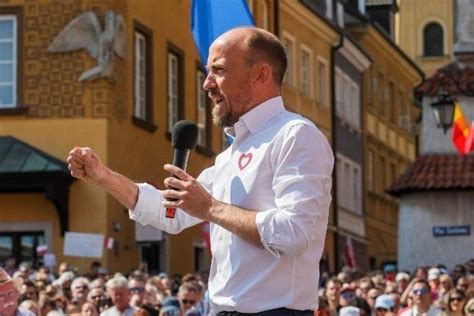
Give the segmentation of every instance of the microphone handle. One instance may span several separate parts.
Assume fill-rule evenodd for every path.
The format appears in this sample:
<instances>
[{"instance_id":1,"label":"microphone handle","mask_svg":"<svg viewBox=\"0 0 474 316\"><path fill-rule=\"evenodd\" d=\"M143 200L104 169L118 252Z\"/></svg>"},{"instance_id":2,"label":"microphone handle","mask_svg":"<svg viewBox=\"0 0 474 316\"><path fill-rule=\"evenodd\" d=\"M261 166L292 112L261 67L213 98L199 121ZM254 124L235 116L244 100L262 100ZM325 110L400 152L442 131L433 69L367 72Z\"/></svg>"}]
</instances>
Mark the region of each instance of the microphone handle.
<instances>
[{"instance_id":1,"label":"microphone handle","mask_svg":"<svg viewBox=\"0 0 474 316\"><path fill-rule=\"evenodd\" d=\"M175 148L174 151L173 161L172 163L173 165L178 167L185 171L186 169L190 151L189 149L181 149ZM175 218L176 208L166 208L166 211L165 216L168 218ZM175 175L171 174L171 176L176 177Z\"/></svg>"}]
</instances>

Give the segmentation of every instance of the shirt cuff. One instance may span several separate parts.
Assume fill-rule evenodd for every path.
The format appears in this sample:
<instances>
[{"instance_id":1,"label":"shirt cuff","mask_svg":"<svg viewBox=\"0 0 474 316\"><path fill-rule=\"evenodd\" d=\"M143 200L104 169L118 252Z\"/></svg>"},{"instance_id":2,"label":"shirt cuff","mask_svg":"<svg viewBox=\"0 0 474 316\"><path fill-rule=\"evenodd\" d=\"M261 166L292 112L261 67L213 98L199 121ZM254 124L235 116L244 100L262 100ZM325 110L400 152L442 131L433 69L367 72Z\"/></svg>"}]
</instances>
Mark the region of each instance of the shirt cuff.
<instances>
[{"instance_id":1,"label":"shirt cuff","mask_svg":"<svg viewBox=\"0 0 474 316\"><path fill-rule=\"evenodd\" d=\"M290 242L287 237L281 234L275 232L275 215L281 210L275 209L265 211L257 212L256 217L256 223L258 231L260 235L261 241L264 247L276 258L280 258L280 252L289 246L290 246Z\"/></svg>"},{"instance_id":2,"label":"shirt cuff","mask_svg":"<svg viewBox=\"0 0 474 316\"><path fill-rule=\"evenodd\" d=\"M138 199L134 209L129 211L129 215L130 219L138 222L143 225L150 225L152 220L158 218L159 213L161 206L162 197L161 192L151 185L147 183L138 183L139 190L138 195Z\"/></svg>"}]
</instances>

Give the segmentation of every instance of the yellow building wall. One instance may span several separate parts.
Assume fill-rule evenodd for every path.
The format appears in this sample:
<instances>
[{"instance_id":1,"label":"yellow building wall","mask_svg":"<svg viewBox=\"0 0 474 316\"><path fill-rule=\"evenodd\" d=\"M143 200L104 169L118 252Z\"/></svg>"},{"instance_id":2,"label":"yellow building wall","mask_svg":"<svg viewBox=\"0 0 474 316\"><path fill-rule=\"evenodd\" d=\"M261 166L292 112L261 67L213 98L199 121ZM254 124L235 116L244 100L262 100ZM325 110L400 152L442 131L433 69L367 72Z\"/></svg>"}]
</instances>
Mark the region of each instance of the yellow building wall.
<instances>
[{"instance_id":1,"label":"yellow building wall","mask_svg":"<svg viewBox=\"0 0 474 316\"><path fill-rule=\"evenodd\" d=\"M396 36L398 44L420 67L424 71L429 78L435 71L453 60L453 1L445 0L398 0L399 10L396 20ZM428 57L423 57L423 29L429 22L435 22L440 24L443 28L444 42L444 56Z\"/></svg>"},{"instance_id":2,"label":"yellow building wall","mask_svg":"<svg viewBox=\"0 0 474 316\"><path fill-rule=\"evenodd\" d=\"M106 143L106 119L28 119L0 118L0 135L11 135L65 162L70 150L76 146L91 146L106 162L107 158ZM42 194L19 193L15 194L0 194L0 219L1 223L10 222L53 222L53 250L57 257L58 262L65 261L69 262L83 271L87 270L92 260L63 256L63 238L60 234L59 221L55 206ZM70 186L69 203L69 231L101 234L105 234L107 205L106 204L106 193L80 181L76 181ZM107 265L107 250L105 250L102 262Z\"/></svg>"}]
</instances>

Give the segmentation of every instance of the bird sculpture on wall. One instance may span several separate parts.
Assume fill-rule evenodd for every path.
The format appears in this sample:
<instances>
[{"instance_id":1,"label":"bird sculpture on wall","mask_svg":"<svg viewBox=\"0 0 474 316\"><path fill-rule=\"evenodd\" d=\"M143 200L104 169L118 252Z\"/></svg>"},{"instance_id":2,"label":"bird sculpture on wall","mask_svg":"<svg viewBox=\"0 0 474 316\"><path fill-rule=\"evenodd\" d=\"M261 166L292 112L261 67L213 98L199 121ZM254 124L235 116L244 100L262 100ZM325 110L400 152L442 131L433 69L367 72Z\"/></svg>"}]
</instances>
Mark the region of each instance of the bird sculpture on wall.
<instances>
[{"instance_id":1,"label":"bird sculpture on wall","mask_svg":"<svg viewBox=\"0 0 474 316\"><path fill-rule=\"evenodd\" d=\"M96 15L92 12L88 11L72 19L56 37L48 48L48 52L68 52L77 50L86 49L89 53L97 62L96 66L83 72L78 81L91 80L101 77L105 77L112 81L115 81L114 71L114 55L116 54L122 58L125 58L127 53L126 32L125 22L122 16L111 11L107 11L105 15L105 27L103 31Z\"/></svg>"}]
</instances>

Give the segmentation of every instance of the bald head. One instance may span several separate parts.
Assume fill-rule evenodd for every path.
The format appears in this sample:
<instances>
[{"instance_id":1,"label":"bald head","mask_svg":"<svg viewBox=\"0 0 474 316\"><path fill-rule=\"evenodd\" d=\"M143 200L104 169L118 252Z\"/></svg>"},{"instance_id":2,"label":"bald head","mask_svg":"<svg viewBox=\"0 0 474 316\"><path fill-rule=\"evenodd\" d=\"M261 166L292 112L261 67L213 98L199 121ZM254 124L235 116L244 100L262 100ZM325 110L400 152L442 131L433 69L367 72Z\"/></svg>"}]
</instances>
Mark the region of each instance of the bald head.
<instances>
[{"instance_id":1,"label":"bald head","mask_svg":"<svg viewBox=\"0 0 474 316\"><path fill-rule=\"evenodd\" d=\"M242 27L233 29L223 34L216 39L213 44L219 45L224 42L233 48L243 50L246 67L251 67L258 63L266 63L271 67L272 71L273 80L278 87L281 85L287 66L287 57L283 46L278 38L271 33L262 29L251 27Z\"/></svg>"}]
</instances>

